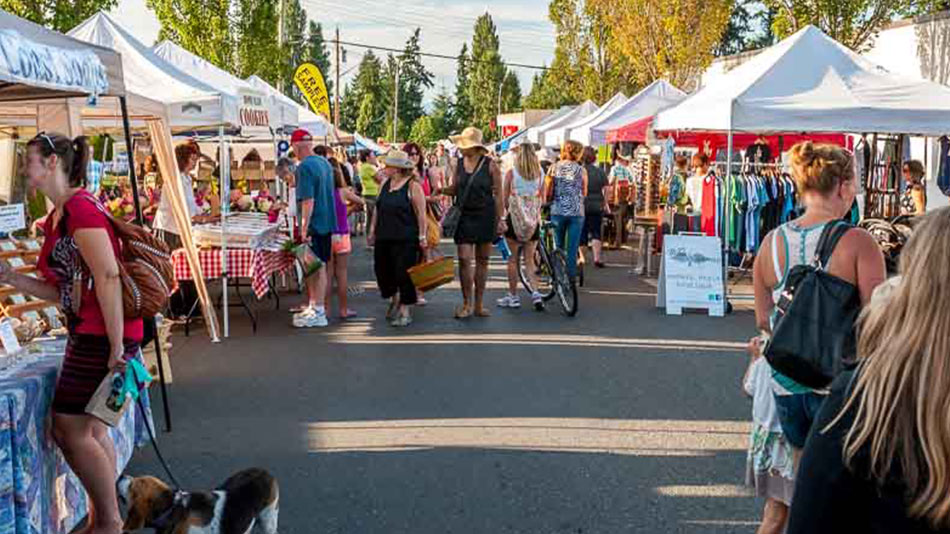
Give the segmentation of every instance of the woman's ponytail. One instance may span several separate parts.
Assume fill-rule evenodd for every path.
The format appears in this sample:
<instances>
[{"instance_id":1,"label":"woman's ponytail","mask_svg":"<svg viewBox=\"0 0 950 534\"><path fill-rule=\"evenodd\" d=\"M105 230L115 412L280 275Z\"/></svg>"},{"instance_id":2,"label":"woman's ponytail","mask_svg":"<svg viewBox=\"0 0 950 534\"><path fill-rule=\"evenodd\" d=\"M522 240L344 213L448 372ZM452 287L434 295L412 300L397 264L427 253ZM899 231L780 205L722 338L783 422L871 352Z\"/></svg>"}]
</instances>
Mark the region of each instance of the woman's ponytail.
<instances>
[{"instance_id":1,"label":"woman's ponytail","mask_svg":"<svg viewBox=\"0 0 950 534\"><path fill-rule=\"evenodd\" d=\"M65 169L68 173L68 179L70 187L84 187L87 183L87 172L89 160L89 145L87 137L83 136L79 136L74 139L71 146L73 154L70 166Z\"/></svg>"}]
</instances>

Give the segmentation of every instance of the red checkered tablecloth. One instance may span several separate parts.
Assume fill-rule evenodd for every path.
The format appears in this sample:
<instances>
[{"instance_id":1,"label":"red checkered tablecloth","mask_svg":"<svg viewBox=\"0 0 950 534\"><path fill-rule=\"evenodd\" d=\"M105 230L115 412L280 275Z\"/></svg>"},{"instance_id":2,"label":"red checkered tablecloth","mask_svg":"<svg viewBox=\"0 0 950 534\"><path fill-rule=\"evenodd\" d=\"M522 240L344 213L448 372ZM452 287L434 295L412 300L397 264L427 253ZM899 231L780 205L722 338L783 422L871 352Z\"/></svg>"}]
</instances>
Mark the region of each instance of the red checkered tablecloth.
<instances>
[{"instance_id":1,"label":"red checkered tablecloth","mask_svg":"<svg viewBox=\"0 0 950 534\"><path fill-rule=\"evenodd\" d=\"M286 253L262 250L238 249L228 249L228 269L230 278L250 278L252 282L252 288L258 299L263 298L269 290L269 280L272 274L281 272L293 266L294 258ZM203 275L205 279L221 279L223 273L222 258L223 254L221 248L203 248L198 251L199 261L201 265ZM178 249L171 254L176 280L192 280L192 275L184 249Z\"/></svg>"}]
</instances>

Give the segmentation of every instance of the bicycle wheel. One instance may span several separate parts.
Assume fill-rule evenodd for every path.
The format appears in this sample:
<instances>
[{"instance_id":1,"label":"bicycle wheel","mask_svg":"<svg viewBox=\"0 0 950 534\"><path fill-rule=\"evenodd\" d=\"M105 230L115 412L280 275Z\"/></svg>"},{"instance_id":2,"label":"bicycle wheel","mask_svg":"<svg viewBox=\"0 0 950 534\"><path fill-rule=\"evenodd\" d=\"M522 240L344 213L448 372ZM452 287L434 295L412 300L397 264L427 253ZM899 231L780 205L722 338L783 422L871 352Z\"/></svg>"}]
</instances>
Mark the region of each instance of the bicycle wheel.
<instances>
[{"instance_id":1,"label":"bicycle wheel","mask_svg":"<svg viewBox=\"0 0 950 534\"><path fill-rule=\"evenodd\" d=\"M548 300L554 296L554 290L550 269L543 260L540 251L540 247L535 247L535 256L534 261L539 287L534 289L530 283L524 258L524 248L519 249L518 266L519 277L524 288L530 293L536 289L542 296L544 300Z\"/></svg>"},{"instance_id":2,"label":"bicycle wheel","mask_svg":"<svg viewBox=\"0 0 950 534\"><path fill-rule=\"evenodd\" d=\"M578 296L576 284L572 282L568 274L566 257L563 251L555 250L551 258L554 271L554 280L555 292L561 305L563 311L566 316L571 317L575 316L578 310Z\"/></svg>"}]
</instances>

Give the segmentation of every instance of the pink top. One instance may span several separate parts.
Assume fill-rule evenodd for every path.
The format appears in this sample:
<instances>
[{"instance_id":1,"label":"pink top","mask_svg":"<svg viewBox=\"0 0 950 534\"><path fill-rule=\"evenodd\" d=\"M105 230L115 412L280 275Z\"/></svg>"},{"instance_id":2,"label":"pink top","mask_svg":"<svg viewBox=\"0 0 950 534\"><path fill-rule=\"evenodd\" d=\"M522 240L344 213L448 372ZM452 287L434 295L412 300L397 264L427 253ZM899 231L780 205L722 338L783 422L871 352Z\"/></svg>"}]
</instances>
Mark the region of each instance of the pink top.
<instances>
[{"instance_id":1,"label":"pink top","mask_svg":"<svg viewBox=\"0 0 950 534\"><path fill-rule=\"evenodd\" d=\"M64 204L64 223L53 227L55 211L51 212L44 225L45 240L42 247L37 267L47 283L59 288L62 307L67 316L67 325L70 333L97 335L103 336L107 335L104 319L97 298L94 287L84 283L78 316L73 314L71 304L73 275L77 265L82 261L73 237L77 230L91 228L104 228L109 235L115 255L119 256L120 246L110 221L95 198L85 190L79 190ZM138 341L143 338L143 324L141 319L127 319L124 323L124 339ZM66 230L65 234L61 233L64 225Z\"/></svg>"}]
</instances>

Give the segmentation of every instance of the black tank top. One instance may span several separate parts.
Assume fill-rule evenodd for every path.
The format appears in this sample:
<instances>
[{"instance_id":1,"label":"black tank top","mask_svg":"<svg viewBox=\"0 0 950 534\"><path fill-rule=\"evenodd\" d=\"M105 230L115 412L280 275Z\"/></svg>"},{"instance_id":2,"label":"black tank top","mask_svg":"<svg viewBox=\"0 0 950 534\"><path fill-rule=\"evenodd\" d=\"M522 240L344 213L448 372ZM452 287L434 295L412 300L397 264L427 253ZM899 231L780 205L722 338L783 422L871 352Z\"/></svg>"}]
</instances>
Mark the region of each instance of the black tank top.
<instances>
[{"instance_id":1,"label":"black tank top","mask_svg":"<svg viewBox=\"0 0 950 534\"><path fill-rule=\"evenodd\" d=\"M376 229L376 239L380 241L417 241L419 236L418 222L409 195L409 191L412 179L410 179L399 190L391 191L389 181L382 185L376 201L377 224Z\"/></svg>"},{"instance_id":2,"label":"black tank top","mask_svg":"<svg viewBox=\"0 0 950 534\"><path fill-rule=\"evenodd\" d=\"M494 207L492 179L490 169L490 162L485 155L478 161L474 175L469 173L465 169L464 158L458 158L458 181L457 198L461 199L469 182L472 181L471 189L468 193L463 206L463 211L470 212L478 212Z\"/></svg>"}]
</instances>

